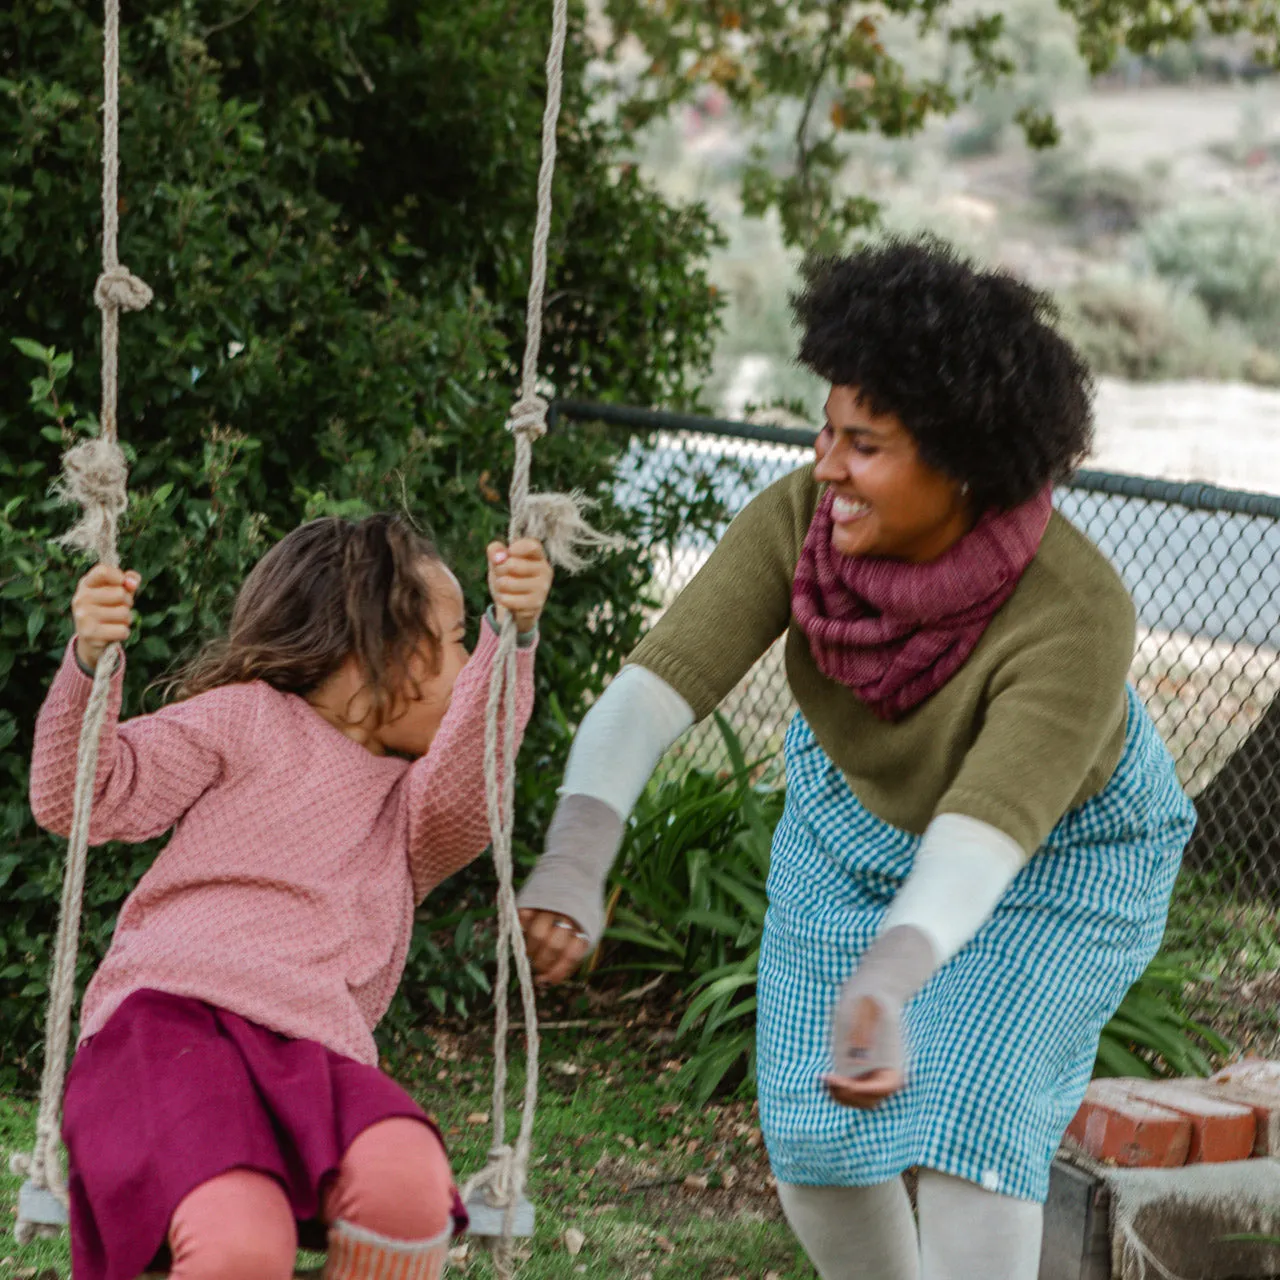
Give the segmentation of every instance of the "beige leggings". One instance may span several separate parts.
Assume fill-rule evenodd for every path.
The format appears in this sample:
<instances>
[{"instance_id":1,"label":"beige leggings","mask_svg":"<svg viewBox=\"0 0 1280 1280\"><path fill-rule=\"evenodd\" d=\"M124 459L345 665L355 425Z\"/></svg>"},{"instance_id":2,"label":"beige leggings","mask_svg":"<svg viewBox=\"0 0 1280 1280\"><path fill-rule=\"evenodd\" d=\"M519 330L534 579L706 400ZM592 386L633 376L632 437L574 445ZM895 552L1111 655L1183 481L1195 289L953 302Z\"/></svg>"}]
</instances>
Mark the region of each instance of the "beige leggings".
<instances>
[{"instance_id":1,"label":"beige leggings","mask_svg":"<svg viewBox=\"0 0 1280 1280\"><path fill-rule=\"evenodd\" d=\"M783 1211L822 1280L1036 1280L1039 1268L1043 1217L1042 1205L987 1191L972 1183L931 1170L921 1170L917 1196L919 1232L902 1179L860 1188L777 1184Z\"/></svg>"}]
</instances>

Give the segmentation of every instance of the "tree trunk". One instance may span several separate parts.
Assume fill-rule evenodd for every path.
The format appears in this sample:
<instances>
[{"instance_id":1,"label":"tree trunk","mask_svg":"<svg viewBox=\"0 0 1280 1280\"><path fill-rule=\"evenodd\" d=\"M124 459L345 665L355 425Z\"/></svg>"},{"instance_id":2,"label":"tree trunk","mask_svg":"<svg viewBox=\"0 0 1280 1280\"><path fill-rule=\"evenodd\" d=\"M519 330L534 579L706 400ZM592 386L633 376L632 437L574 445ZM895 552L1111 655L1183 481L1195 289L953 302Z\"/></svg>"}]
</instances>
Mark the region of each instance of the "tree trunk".
<instances>
[{"instance_id":1,"label":"tree trunk","mask_svg":"<svg viewBox=\"0 0 1280 1280\"><path fill-rule=\"evenodd\" d=\"M1280 899L1280 697L1273 701L1252 733L1246 738L1195 800L1199 822L1187 852L1187 865L1196 869L1233 868L1241 887L1259 893L1273 893Z\"/></svg>"}]
</instances>

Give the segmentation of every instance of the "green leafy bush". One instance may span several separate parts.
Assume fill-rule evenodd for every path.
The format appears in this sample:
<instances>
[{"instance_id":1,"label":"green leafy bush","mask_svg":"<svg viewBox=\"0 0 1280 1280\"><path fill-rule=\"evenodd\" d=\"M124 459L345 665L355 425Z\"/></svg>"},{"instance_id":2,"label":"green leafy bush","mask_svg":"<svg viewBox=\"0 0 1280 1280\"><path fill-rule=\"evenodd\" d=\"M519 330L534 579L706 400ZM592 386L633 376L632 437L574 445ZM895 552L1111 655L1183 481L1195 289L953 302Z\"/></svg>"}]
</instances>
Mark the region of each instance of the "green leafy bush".
<instances>
[{"instance_id":1,"label":"green leafy bush","mask_svg":"<svg viewBox=\"0 0 1280 1280\"><path fill-rule=\"evenodd\" d=\"M1142 248L1157 273L1194 291L1214 316L1231 315L1249 324L1256 334L1280 339L1280 212L1271 203L1233 199L1211 199L1186 202L1166 211L1149 221L1142 231Z\"/></svg>"},{"instance_id":2,"label":"green leafy bush","mask_svg":"<svg viewBox=\"0 0 1280 1280\"><path fill-rule=\"evenodd\" d=\"M1191 1077L1208 1075L1213 1069L1212 1055L1222 1059L1230 1054L1232 1045L1209 1027L1190 1016L1186 1011L1185 992L1200 976L1185 955L1164 953L1156 958L1129 992L1104 1030L1099 1045L1095 1075L1152 1078L1159 1076Z\"/></svg>"},{"instance_id":3,"label":"green leafy bush","mask_svg":"<svg viewBox=\"0 0 1280 1280\"><path fill-rule=\"evenodd\" d=\"M606 935L614 967L648 975L671 976L680 987L687 1005L677 1032L691 1047L690 1077L702 1102L727 1080L753 1079L756 968L766 905L764 889L773 832L782 811L784 794L769 773L747 764L736 736L723 718L717 717L731 769L723 775L696 768L679 768L651 784L635 809L614 871L610 904L611 926Z\"/></svg>"},{"instance_id":4,"label":"green leafy bush","mask_svg":"<svg viewBox=\"0 0 1280 1280\"><path fill-rule=\"evenodd\" d=\"M1137 381L1186 378L1231 379L1280 384L1280 360L1255 344L1240 324L1230 319L1214 320L1198 297L1161 279L1117 272L1096 274L1059 292L1065 331L1081 351L1095 372Z\"/></svg>"},{"instance_id":5,"label":"green leafy bush","mask_svg":"<svg viewBox=\"0 0 1280 1280\"><path fill-rule=\"evenodd\" d=\"M233 23L215 0L138 0L128 6L122 52L121 257L156 290L156 304L122 323L121 433L132 464L130 509L120 533L123 559L142 574L137 632L129 651L126 715L156 704L148 687L224 623L236 586L264 547L305 517L402 505L435 535L478 613L484 599L483 545L505 531L510 442L503 428L522 344L548 23L542 8L485 1L450 7L405 0L330 0L315 6L246 5ZM10 51L0 88L0 873L8 907L0 929L0 1082L34 1067L62 848L36 829L26 804L27 766L36 711L69 632L68 601L81 569L51 542L70 520L48 495L63 447L94 426L98 316L90 301L98 267L101 52L95 9L72 0L22 0L0 7L0 47ZM583 70L587 47L576 27L569 54L543 363L547 384L561 394L688 407L709 354L718 309L702 268L716 236L701 209L671 207L614 160L622 140L592 114ZM567 738L552 697L572 721L640 634L650 572L645 530L674 520L680 493L647 495L637 511L614 502L614 470L629 440L606 430L581 427L551 433L538 448L534 483L546 488L578 486L601 500L600 523L637 537L631 548L555 588L538 665L539 709L521 757L518 842L525 853L549 815ZM449 882L427 906L431 918L472 911L463 963L428 929L420 929L388 1036L439 1010L469 1008L486 993L470 962L485 954L488 874L485 863ZM119 903L155 854L155 845L94 850L86 903L82 982L104 952Z\"/></svg>"},{"instance_id":6,"label":"green leafy bush","mask_svg":"<svg viewBox=\"0 0 1280 1280\"><path fill-rule=\"evenodd\" d=\"M1071 225L1079 237L1085 240L1131 231L1159 207L1161 196L1161 183L1156 175L1131 171L1091 160L1086 146L1062 146L1037 156L1032 179L1032 192L1057 220Z\"/></svg>"}]
</instances>

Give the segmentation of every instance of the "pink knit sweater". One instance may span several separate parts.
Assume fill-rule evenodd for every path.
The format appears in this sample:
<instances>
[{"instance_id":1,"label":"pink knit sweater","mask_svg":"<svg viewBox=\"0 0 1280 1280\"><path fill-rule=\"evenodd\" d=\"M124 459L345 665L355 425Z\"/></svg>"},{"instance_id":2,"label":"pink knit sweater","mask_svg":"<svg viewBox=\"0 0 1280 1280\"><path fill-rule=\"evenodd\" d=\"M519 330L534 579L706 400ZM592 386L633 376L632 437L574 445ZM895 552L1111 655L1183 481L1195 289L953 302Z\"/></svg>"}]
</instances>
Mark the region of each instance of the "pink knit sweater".
<instances>
[{"instance_id":1,"label":"pink knit sweater","mask_svg":"<svg viewBox=\"0 0 1280 1280\"><path fill-rule=\"evenodd\" d=\"M456 682L448 710L428 754L415 762L374 755L323 719L305 700L258 682L225 686L120 724L122 673L117 673L101 743L90 842L147 840L174 827L173 836L121 909L110 950L86 992L81 1019L81 1039L98 1031L129 994L144 987L201 999L293 1038L311 1039L364 1063L377 1063L372 1030L384 1013L402 976L417 902L489 845L483 766L486 693L498 639L486 620L478 647ZM70 829L80 721L91 685L69 648L38 719L30 784L32 808L39 824L63 835ZM518 724L522 735L532 706L534 645L519 651Z\"/></svg>"}]
</instances>

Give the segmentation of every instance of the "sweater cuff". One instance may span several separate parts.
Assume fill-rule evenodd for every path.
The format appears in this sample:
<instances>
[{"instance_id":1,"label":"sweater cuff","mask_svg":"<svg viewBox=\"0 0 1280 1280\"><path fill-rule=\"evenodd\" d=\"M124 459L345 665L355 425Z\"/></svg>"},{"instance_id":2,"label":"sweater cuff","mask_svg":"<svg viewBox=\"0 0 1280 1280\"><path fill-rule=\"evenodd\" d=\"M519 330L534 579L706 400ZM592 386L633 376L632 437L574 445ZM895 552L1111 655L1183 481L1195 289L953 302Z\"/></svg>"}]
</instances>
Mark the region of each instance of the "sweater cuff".
<instances>
[{"instance_id":1,"label":"sweater cuff","mask_svg":"<svg viewBox=\"0 0 1280 1280\"><path fill-rule=\"evenodd\" d=\"M530 631L517 633L517 647L521 649L529 649L535 647L539 636L539 629L536 624ZM484 618L495 635L500 635L501 628L497 620L495 607L491 604L485 609Z\"/></svg>"},{"instance_id":2,"label":"sweater cuff","mask_svg":"<svg viewBox=\"0 0 1280 1280\"><path fill-rule=\"evenodd\" d=\"M64 673L68 684L80 684L87 682L83 687L83 694L86 699L96 674L95 670L90 669L81 662L77 650L76 639L73 635L65 650L58 674L58 682L62 684ZM123 648L117 646L116 666L112 674L112 684L122 683L125 664L125 656ZM81 677L81 681L74 681L75 674ZM108 649L100 661L107 659Z\"/></svg>"},{"instance_id":3,"label":"sweater cuff","mask_svg":"<svg viewBox=\"0 0 1280 1280\"><path fill-rule=\"evenodd\" d=\"M519 907L554 912L575 922L592 948L598 944L605 927L605 882L619 850L624 832L624 821L608 804L585 795L566 795L560 799L547 834L545 851L517 896Z\"/></svg>"}]
</instances>

